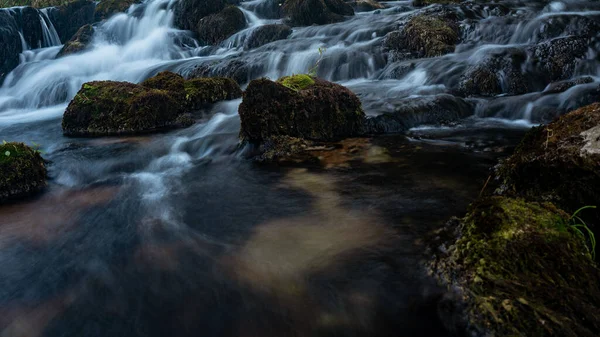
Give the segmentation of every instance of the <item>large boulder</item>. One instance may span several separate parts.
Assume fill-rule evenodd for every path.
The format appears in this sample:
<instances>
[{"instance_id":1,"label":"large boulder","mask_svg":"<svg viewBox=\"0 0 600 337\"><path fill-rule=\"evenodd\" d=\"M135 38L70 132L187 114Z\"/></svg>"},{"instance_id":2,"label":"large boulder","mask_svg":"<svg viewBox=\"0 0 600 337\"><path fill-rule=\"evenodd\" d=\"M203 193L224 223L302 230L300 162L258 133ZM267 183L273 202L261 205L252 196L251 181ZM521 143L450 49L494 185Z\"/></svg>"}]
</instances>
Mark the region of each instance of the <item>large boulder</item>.
<instances>
[{"instance_id":1,"label":"large boulder","mask_svg":"<svg viewBox=\"0 0 600 337\"><path fill-rule=\"evenodd\" d=\"M341 0L286 0L282 7L283 15L288 18L289 23L294 26L307 26L315 24L320 25L342 21L345 16L350 16L354 15L354 11L350 5Z\"/></svg>"},{"instance_id":2,"label":"large boulder","mask_svg":"<svg viewBox=\"0 0 600 337\"><path fill-rule=\"evenodd\" d=\"M77 53L87 49L92 40L93 36L94 30L93 26L88 24L80 28L74 36L68 41L64 45L57 55L59 57Z\"/></svg>"},{"instance_id":3,"label":"large boulder","mask_svg":"<svg viewBox=\"0 0 600 337\"><path fill-rule=\"evenodd\" d=\"M0 143L0 203L32 195L39 192L46 187L46 176L47 174L44 162L38 151L31 148L22 143L5 143Z\"/></svg>"},{"instance_id":4,"label":"large boulder","mask_svg":"<svg viewBox=\"0 0 600 337\"><path fill-rule=\"evenodd\" d=\"M226 0L179 0L174 7L174 22L177 27L185 30L196 31L200 19L212 14L215 14L221 11L226 7Z\"/></svg>"},{"instance_id":5,"label":"large boulder","mask_svg":"<svg viewBox=\"0 0 600 337\"><path fill-rule=\"evenodd\" d=\"M143 86L125 82L103 81L97 81L84 84L67 108L63 116L62 125L64 134L68 136L99 136L153 132L171 128L187 126L193 123L183 112L183 106L166 91L147 88Z\"/></svg>"},{"instance_id":6,"label":"large boulder","mask_svg":"<svg viewBox=\"0 0 600 337\"><path fill-rule=\"evenodd\" d=\"M95 21L101 21L107 19L114 14L127 11L131 5L135 4L140 2L140 0L103 0L98 3L95 9L94 15Z\"/></svg>"},{"instance_id":7,"label":"large boulder","mask_svg":"<svg viewBox=\"0 0 600 337\"><path fill-rule=\"evenodd\" d=\"M323 141L330 141L361 134L365 116L358 97L348 89L340 85L305 75L296 75L289 77L284 77L276 82L266 79L260 79L252 81L243 95L243 100L239 108L241 123L240 136L242 140L254 143L262 143L276 136L285 136Z\"/></svg>"},{"instance_id":8,"label":"large boulder","mask_svg":"<svg viewBox=\"0 0 600 337\"><path fill-rule=\"evenodd\" d=\"M283 24L270 24L268 25L261 26L254 30L251 34L247 39L245 43L245 49L253 49L269 43L275 41L285 39L292 33L292 29L288 26Z\"/></svg>"},{"instance_id":9,"label":"large boulder","mask_svg":"<svg viewBox=\"0 0 600 337\"><path fill-rule=\"evenodd\" d=\"M440 241L433 244L434 259L430 266L432 271L448 288L450 293L455 294L452 305L444 306L457 309L452 322L470 330L466 335L481 336L526 336L531 337L554 336L576 337L600 335L600 281L600 272L593 260L590 246L586 246L585 237L573 226L580 225L550 203L533 203L522 200L502 197L492 197L477 201L464 218L451 221L446 228L438 233Z\"/></svg>"},{"instance_id":10,"label":"large boulder","mask_svg":"<svg viewBox=\"0 0 600 337\"><path fill-rule=\"evenodd\" d=\"M396 133L405 132L411 128L421 125L448 125L453 124L464 118L471 116L474 112L474 108L472 104L461 98L446 94L441 94L435 96L415 98L408 98L397 103L394 111L385 113L378 116L369 118L366 122L365 132L373 134L392 133Z\"/></svg>"},{"instance_id":11,"label":"large boulder","mask_svg":"<svg viewBox=\"0 0 600 337\"><path fill-rule=\"evenodd\" d=\"M22 45L19 33L19 28L15 20L9 11L0 9L0 47L0 58L3 62L0 62L0 85L1 85L5 76L19 64L19 55L22 51Z\"/></svg>"},{"instance_id":12,"label":"large boulder","mask_svg":"<svg viewBox=\"0 0 600 337\"><path fill-rule=\"evenodd\" d=\"M50 18L55 28L60 39L63 43L69 40L84 25L94 23L94 14L96 5L95 2L87 0L78 0L53 9L48 12Z\"/></svg>"},{"instance_id":13,"label":"large boulder","mask_svg":"<svg viewBox=\"0 0 600 337\"><path fill-rule=\"evenodd\" d=\"M209 105L220 101L236 99L242 97L242 91L239 85L231 78L214 77L210 78L194 78L186 81L181 75L165 71L141 83L141 85L149 88L167 91L181 103L186 111L189 111L201 109Z\"/></svg>"},{"instance_id":14,"label":"large boulder","mask_svg":"<svg viewBox=\"0 0 600 337\"><path fill-rule=\"evenodd\" d=\"M497 192L507 195L517 195L531 200L552 201L567 212L573 212L581 207L589 205L600 206L600 137L600 103L596 103L563 115L553 122L547 125L537 127L528 132L512 156L497 167L497 177L501 185ZM600 213L596 211L596 219L600 219Z\"/></svg>"},{"instance_id":15,"label":"large boulder","mask_svg":"<svg viewBox=\"0 0 600 337\"><path fill-rule=\"evenodd\" d=\"M420 15L414 17L409 20L402 30L393 32L387 35L384 44L385 48L393 53L392 59L396 60L415 57L419 58L426 57L434 57L439 56L453 52L458 41L459 37L459 29L457 23L443 16L433 15Z\"/></svg>"},{"instance_id":16,"label":"large boulder","mask_svg":"<svg viewBox=\"0 0 600 337\"><path fill-rule=\"evenodd\" d=\"M245 28L247 24L243 12L238 8L234 6L228 6L217 14L213 14L203 18L198 22L197 33L200 40L201 41L211 45L217 45L232 35Z\"/></svg>"},{"instance_id":17,"label":"large boulder","mask_svg":"<svg viewBox=\"0 0 600 337\"><path fill-rule=\"evenodd\" d=\"M36 9L28 6L16 11L17 15L16 19L18 24L22 30L23 38L29 47L33 49L42 47L43 37L42 24L40 18L40 12Z\"/></svg>"}]
</instances>

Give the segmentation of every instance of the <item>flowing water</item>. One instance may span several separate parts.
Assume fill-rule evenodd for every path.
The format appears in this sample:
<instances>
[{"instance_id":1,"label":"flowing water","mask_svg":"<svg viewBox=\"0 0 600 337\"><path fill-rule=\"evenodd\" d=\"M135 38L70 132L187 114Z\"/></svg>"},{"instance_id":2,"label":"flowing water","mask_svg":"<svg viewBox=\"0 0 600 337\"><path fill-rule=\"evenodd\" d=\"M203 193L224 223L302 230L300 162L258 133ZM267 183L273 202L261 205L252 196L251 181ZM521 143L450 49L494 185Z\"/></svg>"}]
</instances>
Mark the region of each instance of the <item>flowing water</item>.
<instances>
[{"instance_id":1,"label":"flowing water","mask_svg":"<svg viewBox=\"0 0 600 337\"><path fill-rule=\"evenodd\" d=\"M600 65L593 47L572 77L591 76L593 81L556 94L544 93L545 86L524 95L472 99L475 115L456 124L441 126L417 125L406 134L344 140L341 151L322 154L324 167L276 167L255 165L238 146L238 100L220 103L199 115L197 124L187 129L151 136L90 139L63 138L59 121L65 108L84 82L95 80L141 81L165 69L189 75L203 68L216 75L230 71L235 63L244 65L237 79L246 83L253 78L305 73L319 60L319 48L327 48L317 73L320 77L346 85L360 96L366 113L371 116L393 111L409 99L434 97L452 92L466 69L497 50L535 44L548 19L588 17L598 20L600 6L584 1L511 3L509 16L493 6L478 6L460 13L464 36L455 53L435 58L388 63L381 48L384 37L415 14L438 8L413 9L409 1L384 2L386 9L358 14L344 22L295 29L289 38L246 51L245 42L255 28L280 21L264 18L256 11L262 0L241 3L249 27L216 46L200 46L189 33L172 27L174 0L148 0L95 26L92 48L82 53L55 59L60 49L55 30L45 15L46 29L37 50L25 45L20 65L7 76L0 90L0 139L39 144L48 162L50 187L37 199L0 206L0 336L455 336L453 318L444 307L444 293L427 278L420 265L424 236L453 215L459 215L479 193L497 159L508 154L528 128L577 105L598 87ZM555 36L569 35L566 29Z\"/></svg>"}]
</instances>

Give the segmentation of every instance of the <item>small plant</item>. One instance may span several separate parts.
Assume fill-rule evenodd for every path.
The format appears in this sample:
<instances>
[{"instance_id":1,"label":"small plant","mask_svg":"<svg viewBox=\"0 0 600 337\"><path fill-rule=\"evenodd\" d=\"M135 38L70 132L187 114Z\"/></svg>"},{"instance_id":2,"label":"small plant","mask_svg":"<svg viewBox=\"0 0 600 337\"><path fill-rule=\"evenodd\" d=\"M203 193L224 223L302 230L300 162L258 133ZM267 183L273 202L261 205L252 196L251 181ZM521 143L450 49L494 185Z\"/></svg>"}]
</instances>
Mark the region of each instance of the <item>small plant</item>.
<instances>
[{"instance_id":1,"label":"small plant","mask_svg":"<svg viewBox=\"0 0 600 337\"><path fill-rule=\"evenodd\" d=\"M596 206L586 206L576 210L570 218L570 225L576 232L579 236L580 235L585 241L586 237L585 233L587 233L591 248L591 250L589 246L588 249L594 261L596 257L595 250L596 246L596 242L595 235L582 219L577 215L582 211L586 209L596 209Z\"/></svg>"},{"instance_id":2,"label":"small plant","mask_svg":"<svg viewBox=\"0 0 600 337\"><path fill-rule=\"evenodd\" d=\"M308 74L308 75L312 77L316 77L317 75L318 68L323 59L323 56L326 51L326 48L324 47L319 47L318 51L319 53L319 57L316 62L314 66L309 69Z\"/></svg>"}]
</instances>

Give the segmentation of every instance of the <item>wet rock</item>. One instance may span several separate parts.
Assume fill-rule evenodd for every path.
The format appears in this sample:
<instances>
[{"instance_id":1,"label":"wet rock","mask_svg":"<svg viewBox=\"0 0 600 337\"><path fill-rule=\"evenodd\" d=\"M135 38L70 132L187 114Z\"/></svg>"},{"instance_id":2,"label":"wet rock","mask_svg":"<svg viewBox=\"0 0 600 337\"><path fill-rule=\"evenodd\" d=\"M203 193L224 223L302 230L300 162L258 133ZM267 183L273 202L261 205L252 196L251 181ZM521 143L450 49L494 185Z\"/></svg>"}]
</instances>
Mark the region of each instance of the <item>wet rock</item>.
<instances>
[{"instance_id":1,"label":"wet rock","mask_svg":"<svg viewBox=\"0 0 600 337\"><path fill-rule=\"evenodd\" d=\"M282 7L283 14L292 26L307 26L315 24L320 25L338 22L344 20L344 16L350 16L354 15L354 11L351 6L341 0L286 0Z\"/></svg>"},{"instance_id":2,"label":"wet rock","mask_svg":"<svg viewBox=\"0 0 600 337\"><path fill-rule=\"evenodd\" d=\"M242 91L238 84L233 80L229 78L197 78L185 80L181 75L166 71L160 73L153 77L148 79L141 83L142 86L149 88L167 91L183 106L185 111L197 110L214 103L225 100L230 100L242 97Z\"/></svg>"},{"instance_id":3,"label":"wet rock","mask_svg":"<svg viewBox=\"0 0 600 337\"><path fill-rule=\"evenodd\" d=\"M46 176L47 174L44 162L38 151L31 148L22 143L5 143L0 143L0 204L9 201L32 195L41 191L46 187Z\"/></svg>"},{"instance_id":4,"label":"wet rock","mask_svg":"<svg viewBox=\"0 0 600 337\"><path fill-rule=\"evenodd\" d=\"M269 25L265 25L258 28L253 31L246 41L245 45L245 49L253 49L269 43L275 41L285 39L292 33L292 29L289 26L281 24L271 24Z\"/></svg>"},{"instance_id":5,"label":"wet rock","mask_svg":"<svg viewBox=\"0 0 600 337\"><path fill-rule=\"evenodd\" d=\"M193 122L184 114L183 106L167 91L147 88L143 86L125 82L103 81L85 83L65 111L62 122L63 133L68 136L98 136L143 133L158 131L171 128L188 126Z\"/></svg>"},{"instance_id":6,"label":"wet rock","mask_svg":"<svg viewBox=\"0 0 600 337\"><path fill-rule=\"evenodd\" d=\"M92 41L94 30L93 26L88 24L80 28L74 36L68 41L64 45L60 51L57 55L57 57L78 53L86 49L91 41Z\"/></svg>"},{"instance_id":7,"label":"wet rock","mask_svg":"<svg viewBox=\"0 0 600 337\"><path fill-rule=\"evenodd\" d=\"M238 8L234 6L229 6L217 14L213 14L201 19L198 24L197 33L200 40L211 45L216 45L246 27L246 20L242 11Z\"/></svg>"},{"instance_id":8,"label":"wet rock","mask_svg":"<svg viewBox=\"0 0 600 337\"><path fill-rule=\"evenodd\" d=\"M441 4L445 5L452 4L458 4L462 2L462 0L413 0L412 2L413 6L418 7L426 6L434 4Z\"/></svg>"},{"instance_id":9,"label":"wet rock","mask_svg":"<svg viewBox=\"0 0 600 337\"><path fill-rule=\"evenodd\" d=\"M530 48L529 50L532 72L544 79L546 83L567 79L573 76L577 63L582 59L584 59L588 50L588 40L583 37L569 36L571 37L558 38L550 41L544 42Z\"/></svg>"},{"instance_id":10,"label":"wet rock","mask_svg":"<svg viewBox=\"0 0 600 337\"><path fill-rule=\"evenodd\" d=\"M241 120L240 138L251 143L261 143L275 136L286 136L305 139L326 141L335 140L360 134L363 126L364 114L359 100L356 95L346 88L337 84L304 75L296 75L292 77L284 77L276 82L265 79L253 80L249 85L243 96L243 100L239 108L239 113Z\"/></svg>"},{"instance_id":11,"label":"wet rock","mask_svg":"<svg viewBox=\"0 0 600 337\"><path fill-rule=\"evenodd\" d=\"M463 99L447 94L443 94L431 97L408 98L400 102L394 111L370 118L366 121L365 132L373 134L404 132L413 127L421 125L449 125L454 123L473 114L473 106Z\"/></svg>"},{"instance_id":12,"label":"wet rock","mask_svg":"<svg viewBox=\"0 0 600 337\"><path fill-rule=\"evenodd\" d=\"M401 31L392 32L386 36L384 43L384 48L394 54L393 59L398 60L413 57L421 58L424 57L434 57L453 52L458 39L458 25L453 21L442 16L432 15L422 15L411 18Z\"/></svg>"},{"instance_id":13,"label":"wet rock","mask_svg":"<svg viewBox=\"0 0 600 337\"><path fill-rule=\"evenodd\" d=\"M181 29L187 30L196 31L200 19L212 14L215 14L221 11L225 8L226 4L225 0L179 0L174 8L174 24Z\"/></svg>"},{"instance_id":14,"label":"wet rock","mask_svg":"<svg viewBox=\"0 0 600 337\"><path fill-rule=\"evenodd\" d=\"M141 1L139 0L103 0L98 3L95 9L94 15L95 21L101 21L109 18L113 15L117 13L126 12L129 8L132 5Z\"/></svg>"},{"instance_id":15,"label":"wet rock","mask_svg":"<svg viewBox=\"0 0 600 337\"><path fill-rule=\"evenodd\" d=\"M286 0L265 0L255 4L248 4L248 8L253 11L261 17L268 19L279 19L283 17L282 8L283 4Z\"/></svg>"},{"instance_id":16,"label":"wet rock","mask_svg":"<svg viewBox=\"0 0 600 337\"><path fill-rule=\"evenodd\" d=\"M0 64L0 85L1 85L5 76L19 64L19 55L22 51L22 46L19 34L19 28L11 13L7 10L0 10L0 58L2 61Z\"/></svg>"},{"instance_id":17,"label":"wet rock","mask_svg":"<svg viewBox=\"0 0 600 337\"><path fill-rule=\"evenodd\" d=\"M242 84L248 83L250 79L255 78L263 74L264 68L265 67L263 63L255 62L250 62L234 58L232 59L227 59L215 64L211 62L206 62L196 66L186 78L207 77L225 77L234 79L237 83Z\"/></svg>"},{"instance_id":18,"label":"wet rock","mask_svg":"<svg viewBox=\"0 0 600 337\"><path fill-rule=\"evenodd\" d=\"M436 247L430 269L455 295L456 307L461 313L455 316L464 318L459 324L471 330L467 335L513 336L570 336L597 336L600 332L600 308L596 305L600 300L600 273L593 260L584 240L572 226L568 215L549 203L532 203L521 200L501 197L492 197L475 202L464 218L453 221L440 233L440 237L454 237Z\"/></svg>"},{"instance_id":19,"label":"wet rock","mask_svg":"<svg viewBox=\"0 0 600 337\"><path fill-rule=\"evenodd\" d=\"M499 53L490 55L477 65L470 67L462 77L459 84L458 90L465 96L495 96L500 94L517 95L523 94L529 92L529 85L521 69L527 57L526 53L518 49L510 49Z\"/></svg>"},{"instance_id":20,"label":"wet rock","mask_svg":"<svg viewBox=\"0 0 600 337\"><path fill-rule=\"evenodd\" d=\"M83 0L78 0L53 9L48 12L50 18L54 26L61 41L64 43L70 39L83 25L94 23L94 13L96 5L93 1Z\"/></svg>"},{"instance_id":21,"label":"wet rock","mask_svg":"<svg viewBox=\"0 0 600 337\"><path fill-rule=\"evenodd\" d=\"M38 48L42 47L43 35L42 26L40 20L40 14L38 10L31 7L25 7L20 10L17 19L21 28L23 33L23 37L28 46L32 48Z\"/></svg>"},{"instance_id":22,"label":"wet rock","mask_svg":"<svg viewBox=\"0 0 600 337\"><path fill-rule=\"evenodd\" d=\"M385 6L384 6L377 1L373 0L360 0L356 1L352 1L348 3L353 7L353 9L357 12L367 12L385 8Z\"/></svg>"},{"instance_id":23,"label":"wet rock","mask_svg":"<svg viewBox=\"0 0 600 337\"><path fill-rule=\"evenodd\" d=\"M552 201L567 212L573 212L581 207L589 205L600 205L600 174L600 144L598 140L600 136L600 104L596 103L563 115L548 125L536 127L529 131L517 148L514 154L497 167L497 178L501 184L498 193L509 195L517 195L531 200Z\"/></svg>"},{"instance_id":24,"label":"wet rock","mask_svg":"<svg viewBox=\"0 0 600 337\"><path fill-rule=\"evenodd\" d=\"M572 36L576 36L590 38L596 37L598 31L600 31L600 23L592 18L584 15L554 15L544 19L537 26L536 30L534 33L538 40L547 40L559 37Z\"/></svg>"},{"instance_id":25,"label":"wet rock","mask_svg":"<svg viewBox=\"0 0 600 337\"><path fill-rule=\"evenodd\" d=\"M566 91L571 88L575 86L584 84L593 83L594 81L592 77L587 76L585 77L577 78L577 79L558 82L552 83L542 92L545 94L551 94L560 93Z\"/></svg>"}]
</instances>

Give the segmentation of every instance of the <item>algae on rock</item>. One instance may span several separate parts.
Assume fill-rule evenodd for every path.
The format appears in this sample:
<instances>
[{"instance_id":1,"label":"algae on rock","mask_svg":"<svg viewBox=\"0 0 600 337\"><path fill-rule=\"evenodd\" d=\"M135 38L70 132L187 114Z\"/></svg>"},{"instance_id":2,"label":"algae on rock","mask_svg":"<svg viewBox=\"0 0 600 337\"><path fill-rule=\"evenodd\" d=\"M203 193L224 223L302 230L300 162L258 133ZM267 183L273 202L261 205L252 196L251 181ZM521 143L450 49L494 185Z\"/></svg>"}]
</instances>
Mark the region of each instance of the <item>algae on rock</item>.
<instances>
[{"instance_id":1,"label":"algae on rock","mask_svg":"<svg viewBox=\"0 0 600 337\"><path fill-rule=\"evenodd\" d=\"M46 187L46 168L43 159L38 151L33 149L22 143L11 142L7 143L0 143L0 203L27 196L32 195L39 192Z\"/></svg>"}]
</instances>

